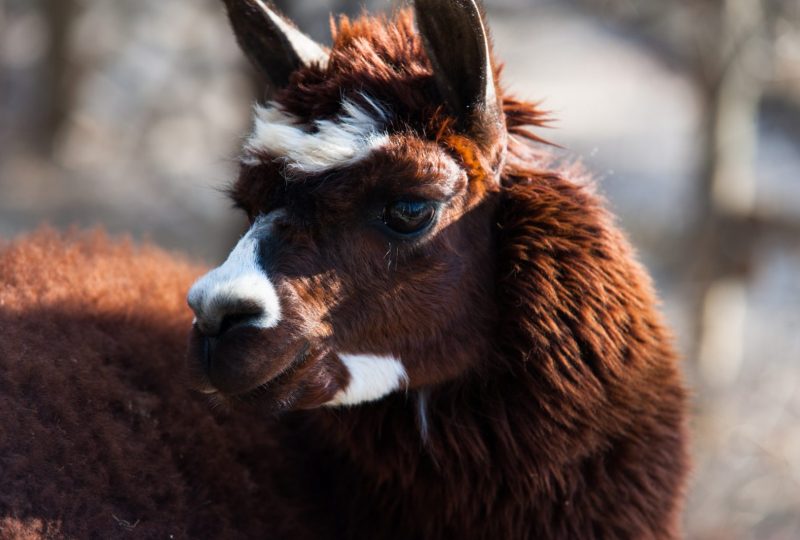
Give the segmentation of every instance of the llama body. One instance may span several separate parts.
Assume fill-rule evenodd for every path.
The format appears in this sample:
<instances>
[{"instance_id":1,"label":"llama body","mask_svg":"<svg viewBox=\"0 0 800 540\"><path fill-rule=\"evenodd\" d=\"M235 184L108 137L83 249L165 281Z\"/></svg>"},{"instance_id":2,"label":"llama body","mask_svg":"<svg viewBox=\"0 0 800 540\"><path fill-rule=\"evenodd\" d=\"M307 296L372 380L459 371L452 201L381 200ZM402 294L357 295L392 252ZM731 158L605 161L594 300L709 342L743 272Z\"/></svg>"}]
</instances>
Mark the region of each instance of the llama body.
<instances>
[{"instance_id":1,"label":"llama body","mask_svg":"<svg viewBox=\"0 0 800 540\"><path fill-rule=\"evenodd\" d=\"M185 306L185 291L201 270L156 249L112 241L99 233L60 235L48 230L0 248L0 400L3 412L0 421L0 538L114 538L129 535L145 538L223 538L259 537L264 530L285 538L299 530L280 526L298 519L288 491L282 491L267 470L291 470L280 465L278 425L268 428L268 436L251 437L254 421L233 425L209 414L207 402L190 391L176 369L183 361L190 315ZM257 456L270 454L273 459L262 467ZM263 490L251 480L256 477L268 479Z\"/></svg>"},{"instance_id":2,"label":"llama body","mask_svg":"<svg viewBox=\"0 0 800 540\"><path fill-rule=\"evenodd\" d=\"M2 254L5 303L15 306L6 323L15 333L0 360L10 367L9 401L23 405L23 421L40 430L40 438L13 442L0 455L11 467L0 504L7 531L56 536L136 527L154 534L221 537L243 534L280 538L676 538L687 462L684 393L675 355L657 310L650 283L581 169L555 165L531 132L543 118L535 107L502 94L481 13L474 2L417 1L417 31L407 10L390 22L380 19L341 20L331 50L315 44L261 2L229 0L226 4L241 46L272 83L271 99L257 108L254 129L243 150L241 175L230 192L251 220L251 227L224 264L195 281L188 298L195 317L189 345L189 374L198 393L189 393L177 364L190 316L176 297L199 272L162 256L86 241L51 250L63 269L57 285L50 274L16 278L20 266L41 243L64 244L50 236L24 242ZM48 327L64 326L58 316L96 330L121 321L128 329L104 344L93 336L72 356L81 363L80 378L64 376L64 350L79 346L74 336L51 344L36 326L36 292L61 289L65 297L44 310ZM93 441L63 446L46 474L13 457L31 453L42 438ZM99 294L76 278L93 259L109 261L108 271L125 276ZM105 463L104 473L90 482L76 482L70 463L86 463L85 454ZM45 486L52 477L71 489L81 504L23 489L22 485ZM70 393L52 389L69 386L98 397L94 409ZM217 420L202 405L209 399L233 411ZM19 342L39 347L34 361L14 350ZM52 421L38 409L42 401L59 405ZM117 381L104 393L94 388L93 378ZM134 291L160 279L158 296ZM103 306L106 297L116 298L113 311Z\"/></svg>"}]
</instances>

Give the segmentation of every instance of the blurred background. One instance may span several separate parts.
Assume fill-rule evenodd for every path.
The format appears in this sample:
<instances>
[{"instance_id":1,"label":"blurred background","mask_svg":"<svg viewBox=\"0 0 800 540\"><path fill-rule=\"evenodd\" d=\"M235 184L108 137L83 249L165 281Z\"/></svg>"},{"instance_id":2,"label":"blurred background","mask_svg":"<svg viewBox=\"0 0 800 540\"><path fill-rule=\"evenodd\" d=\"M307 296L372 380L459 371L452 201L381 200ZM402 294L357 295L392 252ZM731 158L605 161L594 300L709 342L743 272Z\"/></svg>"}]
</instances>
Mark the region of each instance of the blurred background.
<instances>
[{"instance_id":1,"label":"blurred background","mask_svg":"<svg viewBox=\"0 0 800 540\"><path fill-rule=\"evenodd\" d=\"M698 539L800 539L800 1L784 0L486 0L498 56L506 62L505 84L518 95L541 100L559 121L543 135L565 147L564 159L583 159L597 173L601 188L654 276L682 352L693 391L695 468L685 518L687 536ZM235 156L248 127L251 102L260 93L258 80L238 53L219 0L139 0L130 3L95 0L0 0L0 237L11 237L47 222L57 227L102 225L113 232L129 232L208 263L220 262L235 241L244 223L219 190L235 176ZM308 32L323 42L329 39L328 12L357 13L365 3L342 0L293 0L278 3ZM366 1L370 10L390 10L401 2Z\"/></svg>"}]
</instances>

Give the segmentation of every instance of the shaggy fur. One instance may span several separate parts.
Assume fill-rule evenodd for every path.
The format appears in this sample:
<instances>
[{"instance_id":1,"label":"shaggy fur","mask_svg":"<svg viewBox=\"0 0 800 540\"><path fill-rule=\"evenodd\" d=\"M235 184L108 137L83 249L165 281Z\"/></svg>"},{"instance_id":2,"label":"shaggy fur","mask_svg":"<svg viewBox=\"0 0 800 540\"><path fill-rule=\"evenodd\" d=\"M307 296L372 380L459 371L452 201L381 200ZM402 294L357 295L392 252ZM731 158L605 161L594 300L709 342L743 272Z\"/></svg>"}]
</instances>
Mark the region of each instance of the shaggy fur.
<instances>
[{"instance_id":1,"label":"shaggy fur","mask_svg":"<svg viewBox=\"0 0 800 540\"><path fill-rule=\"evenodd\" d=\"M100 234L59 235L46 231L3 248L0 260L0 404L0 537L110 537L133 532L143 537L208 538L387 538L674 539L680 537L679 517L687 468L684 390L671 340L659 316L650 281L580 167L555 165L530 131L544 119L537 107L499 93L509 138L465 131L443 98L409 11L394 19L340 20L328 64L299 67L273 97L283 110L308 124L337 117L343 97L369 96L391 112L389 144L342 174L287 184L280 162L245 165L231 195L252 219L281 205L304 226L282 224L289 249L272 246L284 275L277 289L292 285L310 313L340 289L355 291L352 301L329 310L326 329L334 346L356 338L377 354L398 350L410 377L409 390L349 408L318 408L347 382L347 373L314 357L284 370L256 392L223 398L235 414L215 416L178 374L191 316L182 297L198 270L157 250L110 242ZM398 255L401 265L327 286L322 268L369 267L372 250L353 242L340 248L361 250L320 260L303 254L304 246L316 246L319 227L333 232L363 191L405 189L410 178L430 191L456 162L464 176L447 189L466 191L462 215L427 245ZM260 343L291 335L281 326L268 335L238 329L228 349L256 373L264 357L251 353ZM428 356L416 365L403 347L418 354L425 331L436 340L423 343ZM443 265L461 256L467 270L442 276ZM289 324L305 315L285 304ZM481 310L465 310L459 302L467 295ZM190 360L204 338L193 332Z\"/></svg>"},{"instance_id":2,"label":"shaggy fur","mask_svg":"<svg viewBox=\"0 0 800 540\"><path fill-rule=\"evenodd\" d=\"M489 250L495 257L477 264L493 271L494 306L471 313L466 321L441 286L434 297L436 309L462 324L443 331L441 356L425 364L428 371L446 366L472 365L457 378L345 411L319 411L305 416L312 443L325 442L323 454L336 465L327 469L342 534L347 537L410 538L679 538L679 513L687 467L684 393L670 336L663 326L649 280L593 189L591 180L578 166L554 166L547 153L530 145L539 138L530 131L546 118L535 106L500 93L509 138L497 186L492 178L498 134L464 133L438 90L431 66L406 10L390 23L379 19L340 20L328 66L300 68L273 99L287 111L306 122L336 116L342 96L367 94L392 112L388 133L395 133L415 164L438 162L423 141L431 141L447 149L468 173L469 210L436 247L441 253L460 245L459 232L465 231L472 245L457 247L456 252ZM281 177L267 161L257 173L245 168L233 194L240 206L252 213L267 203L291 204L303 199L292 191L278 195ZM402 150L389 148L349 174L368 186L370 170L380 171L383 178L427 178L421 169L392 170L404 160ZM435 313L395 315L417 333L440 324ZM414 280L415 259L407 256L398 274ZM480 223L485 219L494 226L487 245ZM464 282L461 295L481 288L477 283ZM324 200L335 209L337 193L325 193ZM344 197L357 198L357 191L349 187ZM346 203L333 215L348 215ZM343 320L358 318L356 313L344 313ZM478 350L478 365L469 356Z\"/></svg>"},{"instance_id":3,"label":"shaggy fur","mask_svg":"<svg viewBox=\"0 0 800 540\"><path fill-rule=\"evenodd\" d=\"M200 269L153 247L135 247L129 240L113 242L100 232L62 234L45 230L7 245L0 252L0 530L0 538L258 538L266 534L275 538L304 538L297 524L306 522L301 475L302 468L291 464L292 456L278 441L286 441L279 425L269 427L264 420L240 413L234 421L209 414L208 402L189 390L180 374L191 316L185 302L185 292Z\"/></svg>"}]
</instances>

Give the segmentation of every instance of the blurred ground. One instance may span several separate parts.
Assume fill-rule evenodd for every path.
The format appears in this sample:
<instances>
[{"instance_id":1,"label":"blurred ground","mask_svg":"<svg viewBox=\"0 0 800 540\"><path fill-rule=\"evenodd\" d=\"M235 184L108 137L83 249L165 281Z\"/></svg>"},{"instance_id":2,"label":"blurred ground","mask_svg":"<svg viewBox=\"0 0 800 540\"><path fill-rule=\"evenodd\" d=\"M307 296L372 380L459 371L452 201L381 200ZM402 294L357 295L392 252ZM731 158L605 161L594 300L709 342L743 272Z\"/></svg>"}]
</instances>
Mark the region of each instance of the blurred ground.
<instances>
[{"instance_id":1,"label":"blurred ground","mask_svg":"<svg viewBox=\"0 0 800 540\"><path fill-rule=\"evenodd\" d=\"M504 0L487 3L499 57L506 62L505 83L518 95L542 100L559 120L544 136L565 147L564 159L583 159L597 173L601 186L654 276L682 350L687 354L686 369L694 388L695 474L685 518L688 536L700 539L800 539L800 279L800 237L759 235L751 244L746 273L724 272L709 284L693 269L704 254L691 242L706 233L698 223L698 189L704 141L704 96L692 69L682 57L658 49L645 30L604 12L612 3ZM129 231L213 264L225 256L243 223L218 189L234 177L236 149L247 130L254 84L240 57L217 1L152 0L124 3L84 0L75 4L75 18L65 41L70 50L62 75L72 84L49 83L42 70L52 36L36 2L0 0L0 236L13 236L46 221L57 226L101 224L112 231ZM800 111L788 102L764 100L757 117L754 168L757 180L754 204L758 215L800 220ZM315 36L325 36L326 2L295 2L291 8ZM800 64L799 29L789 26L779 61ZM53 105L64 98L69 106L55 132L49 132ZM727 249L738 253L736 238Z\"/></svg>"}]
</instances>

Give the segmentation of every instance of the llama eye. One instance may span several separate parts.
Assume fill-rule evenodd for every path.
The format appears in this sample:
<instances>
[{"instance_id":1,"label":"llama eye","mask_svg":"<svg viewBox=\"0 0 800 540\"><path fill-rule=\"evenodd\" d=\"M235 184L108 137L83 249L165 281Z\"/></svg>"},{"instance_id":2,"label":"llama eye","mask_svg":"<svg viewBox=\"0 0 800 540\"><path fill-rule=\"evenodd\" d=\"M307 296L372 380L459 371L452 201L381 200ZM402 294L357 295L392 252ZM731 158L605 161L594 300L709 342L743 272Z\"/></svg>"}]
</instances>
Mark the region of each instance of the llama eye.
<instances>
[{"instance_id":1,"label":"llama eye","mask_svg":"<svg viewBox=\"0 0 800 540\"><path fill-rule=\"evenodd\" d=\"M434 203L427 201L417 201L401 200L392 203L385 207L382 217L382 221L391 231L404 236L411 236L422 233L425 230L432 224L436 213L436 207Z\"/></svg>"}]
</instances>

